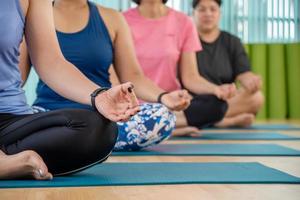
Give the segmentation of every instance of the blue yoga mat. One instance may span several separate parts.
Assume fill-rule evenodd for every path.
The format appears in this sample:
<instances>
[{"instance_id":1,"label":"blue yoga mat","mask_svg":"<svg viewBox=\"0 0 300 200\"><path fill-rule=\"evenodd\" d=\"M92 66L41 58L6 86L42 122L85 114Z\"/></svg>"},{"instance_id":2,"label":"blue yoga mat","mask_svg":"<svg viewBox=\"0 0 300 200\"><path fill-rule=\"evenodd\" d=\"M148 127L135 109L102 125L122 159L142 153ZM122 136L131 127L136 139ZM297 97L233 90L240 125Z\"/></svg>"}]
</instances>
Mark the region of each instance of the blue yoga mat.
<instances>
[{"instance_id":1,"label":"blue yoga mat","mask_svg":"<svg viewBox=\"0 0 300 200\"><path fill-rule=\"evenodd\" d=\"M30 181L26 180L10 181L0 181L0 188L25 188L48 187L69 187L92 186L112 186L135 185L151 185L174 184L231 184L235 183L246 184L276 184L280 183L289 184L300 184L300 178L295 177L275 169L270 168L258 163L105 163L93 167L80 173L71 176L59 177L54 178L52 181Z\"/></svg>"},{"instance_id":2,"label":"blue yoga mat","mask_svg":"<svg viewBox=\"0 0 300 200\"><path fill-rule=\"evenodd\" d=\"M233 129L250 130L300 130L300 126L293 125L287 124L255 124L250 127L246 128L233 127L231 128L213 128L215 127L209 128L205 128L208 129L219 129L217 130L224 129Z\"/></svg>"},{"instance_id":3,"label":"blue yoga mat","mask_svg":"<svg viewBox=\"0 0 300 200\"><path fill-rule=\"evenodd\" d=\"M162 144L139 151L123 152L115 152L111 155L116 156L152 156L156 155L161 156L300 156L300 151L278 145L274 144Z\"/></svg>"},{"instance_id":4,"label":"blue yoga mat","mask_svg":"<svg viewBox=\"0 0 300 200\"><path fill-rule=\"evenodd\" d=\"M226 133L204 132L206 133L199 133L199 136L195 136L191 137L190 136L176 137L172 137L171 140L300 140L300 134L299 137L298 137L286 135L274 132L254 133L255 132L240 133L242 132Z\"/></svg>"}]
</instances>

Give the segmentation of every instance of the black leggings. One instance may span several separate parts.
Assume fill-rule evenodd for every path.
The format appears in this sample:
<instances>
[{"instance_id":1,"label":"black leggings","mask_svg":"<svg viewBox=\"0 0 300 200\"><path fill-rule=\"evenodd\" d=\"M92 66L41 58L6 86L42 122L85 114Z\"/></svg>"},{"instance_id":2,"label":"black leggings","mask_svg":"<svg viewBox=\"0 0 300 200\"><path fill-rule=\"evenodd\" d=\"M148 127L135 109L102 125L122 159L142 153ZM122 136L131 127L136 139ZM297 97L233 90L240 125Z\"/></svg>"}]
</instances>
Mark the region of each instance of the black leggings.
<instances>
[{"instance_id":1,"label":"black leggings","mask_svg":"<svg viewBox=\"0 0 300 200\"><path fill-rule=\"evenodd\" d=\"M104 161L109 155L113 148L117 138L117 128L116 124L108 120L101 115L93 111L77 109L64 109L49 112L29 115L22 115L0 114L0 146L2 151L9 155L15 154L27 150L32 150L38 153L43 159L51 173L57 175L73 173L84 169L94 164Z\"/></svg>"},{"instance_id":2,"label":"black leggings","mask_svg":"<svg viewBox=\"0 0 300 200\"><path fill-rule=\"evenodd\" d=\"M219 99L216 96L212 95L194 95L190 105L184 112L187 119L188 125L200 128L203 128L214 125L217 122L221 121L224 117L228 108L228 106L227 102Z\"/></svg>"}]
</instances>

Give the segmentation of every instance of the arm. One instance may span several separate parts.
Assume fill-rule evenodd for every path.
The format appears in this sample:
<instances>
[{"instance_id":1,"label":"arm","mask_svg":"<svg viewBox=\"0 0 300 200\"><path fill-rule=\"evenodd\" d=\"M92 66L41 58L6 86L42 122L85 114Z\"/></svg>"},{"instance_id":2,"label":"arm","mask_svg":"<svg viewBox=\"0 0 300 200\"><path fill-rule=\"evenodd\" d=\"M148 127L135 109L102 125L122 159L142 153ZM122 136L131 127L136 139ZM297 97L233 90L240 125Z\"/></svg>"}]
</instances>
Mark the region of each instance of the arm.
<instances>
[{"instance_id":1,"label":"arm","mask_svg":"<svg viewBox=\"0 0 300 200\"><path fill-rule=\"evenodd\" d=\"M231 45L233 46L229 49L233 49L232 55L231 56L233 59L232 63L236 79L236 80L240 82L242 87L244 87L248 92L252 93L256 92L261 89L262 85L262 82L261 77L253 73L250 68L250 63L243 45L242 44L239 38L232 36L232 42L227 45Z\"/></svg>"},{"instance_id":2,"label":"arm","mask_svg":"<svg viewBox=\"0 0 300 200\"><path fill-rule=\"evenodd\" d=\"M180 76L183 84L185 88L192 92L196 94L209 94L216 95L218 98L223 99L227 99L233 96L235 92L235 86L231 84L227 84L220 86L214 85L216 84L211 83L202 77L199 73L197 67L196 56L195 52L183 52L181 56L179 66L180 72Z\"/></svg>"},{"instance_id":3,"label":"arm","mask_svg":"<svg viewBox=\"0 0 300 200\"><path fill-rule=\"evenodd\" d=\"M252 93L254 93L261 89L262 85L262 80L260 76L253 73L254 72L249 71L247 72L245 72L238 75L236 79L237 80L241 83L242 87L243 87L248 91Z\"/></svg>"},{"instance_id":4,"label":"arm","mask_svg":"<svg viewBox=\"0 0 300 200\"><path fill-rule=\"evenodd\" d=\"M32 63L35 67L37 72L42 80L54 90L61 95L74 101L84 104L91 105L91 101L90 94L98 88L100 87L89 80L76 68L70 63L66 61L61 51L56 37L54 23L53 24L52 1L50 0L29 0L28 12L26 12L26 21L25 34L28 47L28 50ZM127 120L130 116L138 111L137 101L134 97L134 93L130 90L131 86L130 82L113 88L97 96L96 101L96 106L99 112L109 119L114 121Z\"/></svg>"},{"instance_id":5,"label":"arm","mask_svg":"<svg viewBox=\"0 0 300 200\"><path fill-rule=\"evenodd\" d=\"M85 104L90 104L90 98L89 96L98 86L90 81L85 77L74 67L70 63L66 61L61 52L55 33L55 29L53 21L53 16L51 4L51 1L30 0L29 8L27 15L25 33L29 53L32 63L35 67L37 72L42 80L53 89L61 95L74 101Z\"/></svg>"},{"instance_id":6,"label":"arm","mask_svg":"<svg viewBox=\"0 0 300 200\"><path fill-rule=\"evenodd\" d=\"M109 69L110 79L110 83L111 81L112 86L119 85L120 83L120 82L117 75L116 74L115 70L114 69L113 65L111 65Z\"/></svg>"}]
</instances>

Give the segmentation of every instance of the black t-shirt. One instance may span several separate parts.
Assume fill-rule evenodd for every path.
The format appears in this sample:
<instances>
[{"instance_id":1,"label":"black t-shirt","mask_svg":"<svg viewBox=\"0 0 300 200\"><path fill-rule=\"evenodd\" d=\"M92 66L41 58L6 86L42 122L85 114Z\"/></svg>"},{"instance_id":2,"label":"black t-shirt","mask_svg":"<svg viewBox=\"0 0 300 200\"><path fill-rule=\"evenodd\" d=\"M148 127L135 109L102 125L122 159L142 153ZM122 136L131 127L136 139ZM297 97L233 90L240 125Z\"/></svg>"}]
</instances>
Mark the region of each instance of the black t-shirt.
<instances>
[{"instance_id":1,"label":"black t-shirt","mask_svg":"<svg viewBox=\"0 0 300 200\"><path fill-rule=\"evenodd\" d=\"M246 53L240 39L226 32L222 31L218 38L212 43L207 43L201 40L202 45L204 50L197 52L197 60L199 72L202 76L211 82L219 85L227 83L233 83L238 75L245 72L250 71L250 64Z\"/></svg>"}]
</instances>

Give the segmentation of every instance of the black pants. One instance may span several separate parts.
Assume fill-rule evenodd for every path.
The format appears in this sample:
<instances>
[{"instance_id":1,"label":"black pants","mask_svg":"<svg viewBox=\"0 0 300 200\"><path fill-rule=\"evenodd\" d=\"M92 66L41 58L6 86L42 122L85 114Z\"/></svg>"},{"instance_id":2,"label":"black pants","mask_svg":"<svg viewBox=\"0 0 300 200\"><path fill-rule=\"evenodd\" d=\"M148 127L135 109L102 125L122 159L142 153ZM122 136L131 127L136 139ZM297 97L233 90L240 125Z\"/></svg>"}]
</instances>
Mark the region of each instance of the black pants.
<instances>
[{"instance_id":1,"label":"black pants","mask_svg":"<svg viewBox=\"0 0 300 200\"><path fill-rule=\"evenodd\" d=\"M203 128L214 125L217 122L221 121L224 117L228 108L228 106L227 102L219 99L216 96L212 95L193 95L193 101L192 99L191 104L184 112L189 126L195 126L193 127Z\"/></svg>"},{"instance_id":2,"label":"black pants","mask_svg":"<svg viewBox=\"0 0 300 200\"><path fill-rule=\"evenodd\" d=\"M113 148L117 138L117 128L116 124L108 120L101 115L93 111L77 109L64 109L49 112L29 115L22 115L0 114L0 146L2 151L9 155L18 153L27 150L32 150L38 153L44 160L50 172L56 175L72 173L79 171L97 163L104 161L109 155Z\"/></svg>"}]
</instances>

